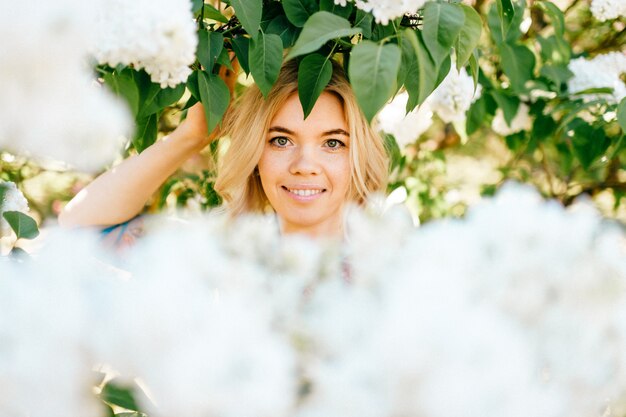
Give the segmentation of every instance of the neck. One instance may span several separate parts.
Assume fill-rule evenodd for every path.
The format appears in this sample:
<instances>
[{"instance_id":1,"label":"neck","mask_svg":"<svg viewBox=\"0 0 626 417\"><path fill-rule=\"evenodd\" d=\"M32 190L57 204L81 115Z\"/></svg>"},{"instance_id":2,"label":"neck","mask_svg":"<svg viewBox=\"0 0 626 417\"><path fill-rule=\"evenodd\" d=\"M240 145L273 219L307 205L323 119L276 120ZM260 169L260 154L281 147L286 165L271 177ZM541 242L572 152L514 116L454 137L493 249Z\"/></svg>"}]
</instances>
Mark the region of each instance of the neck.
<instances>
[{"instance_id":1,"label":"neck","mask_svg":"<svg viewBox=\"0 0 626 417\"><path fill-rule=\"evenodd\" d=\"M298 234L307 236L314 239L335 239L342 240L344 236L343 217L339 215L334 218L321 223L310 225L295 224L283 221L279 216L279 221L281 233L285 235L292 234Z\"/></svg>"}]
</instances>

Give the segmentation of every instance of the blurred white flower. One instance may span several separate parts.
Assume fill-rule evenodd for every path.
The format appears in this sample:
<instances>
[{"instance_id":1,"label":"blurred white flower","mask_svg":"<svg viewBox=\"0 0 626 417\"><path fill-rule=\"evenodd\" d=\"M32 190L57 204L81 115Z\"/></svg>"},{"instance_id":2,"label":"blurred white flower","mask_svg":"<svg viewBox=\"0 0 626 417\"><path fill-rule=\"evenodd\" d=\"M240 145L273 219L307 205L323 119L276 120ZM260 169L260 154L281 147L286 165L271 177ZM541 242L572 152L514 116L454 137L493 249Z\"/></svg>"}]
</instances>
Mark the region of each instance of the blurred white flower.
<instances>
[{"instance_id":1,"label":"blurred white flower","mask_svg":"<svg viewBox=\"0 0 626 417\"><path fill-rule=\"evenodd\" d=\"M153 82L161 84L161 87L173 87L186 80L191 72L189 65L193 64L198 41L190 3L188 0L137 0L133 1L113 0L101 0L98 4L98 18L95 31L97 35L93 50L97 60L101 63L106 63L114 67L119 64L132 65L137 69L145 69L150 76Z\"/></svg>"},{"instance_id":2,"label":"blurred white flower","mask_svg":"<svg viewBox=\"0 0 626 417\"><path fill-rule=\"evenodd\" d=\"M406 115L406 107L408 99L408 94L406 91L396 95L394 99L387 104L377 115L378 126L381 131L393 135L401 148L417 140L432 124L432 112L427 103L424 103Z\"/></svg>"},{"instance_id":3,"label":"blurred white flower","mask_svg":"<svg viewBox=\"0 0 626 417\"><path fill-rule=\"evenodd\" d=\"M626 390L626 238L621 228L604 222L596 210L582 202L566 210L556 202L544 201L534 189L508 183L493 197L471 208L464 219L434 222L415 230L407 213L392 209L381 215L377 207L354 208L350 210L344 246L279 235L273 218L247 217L234 221L213 215L186 222L167 223L155 217L153 230L133 248L125 266L133 278L124 281L91 255L98 252L95 238L61 233L30 264L13 264L0 258L0 415L57 417L71 410L77 415L96 416L95 401L89 392L91 365L106 362L125 378L140 378L150 397L140 404L152 415L225 416L422 416L479 415L581 417L600 414L607 405L619 410Z\"/></svg>"},{"instance_id":4,"label":"blurred white flower","mask_svg":"<svg viewBox=\"0 0 626 417\"><path fill-rule=\"evenodd\" d=\"M615 19L626 15L626 3L622 0L591 0L590 10L593 16L598 20L603 21Z\"/></svg>"},{"instance_id":5,"label":"blurred white flower","mask_svg":"<svg viewBox=\"0 0 626 417\"><path fill-rule=\"evenodd\" d=\"M365 11L372 13L377 23L380 23L386 25L392 20L402 16L408 13L415 14L418 9L422 8L427 0L355 0L356 7ZM345 0L335 0L336 4L341 4L345 3Z\"/></svg>"},{"instance_id":6,"label":"blurred white flower","mask_svg":"<svg viewBox=\"0 0 626 417\"><path fill-rule=\"evenodd\" d=\"M532 120L529 114L529 108L525 103L520 103L516 114L509 125L505 119L502 109L498 108L492 123L492 129L498 134L502 136L507 136L522 131L529 131L532 127Z\"/></svg>"},{"instance_id":7,"label":"blurred white flower","mask_svg":"<svg viewBox=\"0 0 626 417\"><path fill-rule=\"evenodd\" d=\"M626 84L620 78L622 74L626 73L626 53L620 52L610 52L610 53L599 55L591 59L586 59L582 57L571 60L568 66L569 70L575 75L568 82L568 91L571 93L577 93L588 89L597 88L613 88L613 93L593 93L584 95L584 100L593 100L599 98L604 98L610 102L616 103L622 100L626 95Z\"/></svg>"},{"instance_id":8,"label":"blurred white flower","mask_svg":"<svg viewBox=\"0 0 626 417\"><path fill-rule=\"evenodd\" d=\"M464 67L459 71L452 65L447 76L428 98L427 101L430 107L444 122L449 123L456 121L461 121L465 119L467 110L469 110L471 104L479 98L481 94L481 86L478 85L475 92L473 78L468 75Z\"/></svg>"},{"instance_id":9,"label":"blurred white flower","mask_svg":"<svg viewBox=\"0 0 626 417\"><path fill-rule=\"evenodd\" d=\"M36 3L28 2L11 2L3 4L0 16L0 37L11 40L0 47L0 82L3 86L3 93L0 97L0 148L16 153L28 155L45 161L50 159L65 162L80 170L94 171L109 163L119 154L124 142L122 136L130 131L131 119L123 104L107 91L94 85L93 76L86 64L87 50L91 40L93 16L86 3L75 0L61 0L53 2Z\"/></svg>"},{"instance_id":10,"label":"blurred white flower","mask_svg":"<svg viewBox=\"0 0 626 417\"><path fill-rule=\"evenodd\" d=\"M17 211L25 213L29 211L28 203L22 192L17 187L15 183L0 180L0 237L5 232L7 232L11 228L2 215L3 212L10 211Z\"/></svg>"},{"instance_id":11,"label":"blurred white flower","mask_svg":"<svg viewBox=\"0 0 626 417\"><path fill-rule=\"evenodd\" d=\"M48 243L31 261L21 264L14 264L0 260L0 376L0 416L63 417L71 410L74 414L89 417L102 417L102 405L93 392L97 376L91 368L99 361L97 355L97 340L104 335L102 324L106 319L111 301L108 290L113 278L108 275L109 269L93 257L98 252L96 237L87 232L59 233L50 232Z\"/></svg>"}]
</instances>

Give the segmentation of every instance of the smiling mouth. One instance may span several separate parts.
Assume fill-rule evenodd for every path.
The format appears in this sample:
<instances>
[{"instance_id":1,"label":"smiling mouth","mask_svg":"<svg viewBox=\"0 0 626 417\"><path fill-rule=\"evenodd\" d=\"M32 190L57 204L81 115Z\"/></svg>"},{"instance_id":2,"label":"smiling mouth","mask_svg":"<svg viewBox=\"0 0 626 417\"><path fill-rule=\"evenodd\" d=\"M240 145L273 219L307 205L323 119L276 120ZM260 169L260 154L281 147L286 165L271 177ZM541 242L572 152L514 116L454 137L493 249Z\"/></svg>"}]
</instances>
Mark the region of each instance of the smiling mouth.
<instances>
[{"instance_id":1,"label":"smiling mouth","mask_svg":"<svg viewBox=\"0 0 626 417\"><path fill-rule=\"evenodd\" d=\"M320 188L314 189L294 189L283 186L282 187L282 188L291 193L300 197L307 197L317 195L322 193L326 191L326 189L318 189Z\"/></svg>"}]
</instances>

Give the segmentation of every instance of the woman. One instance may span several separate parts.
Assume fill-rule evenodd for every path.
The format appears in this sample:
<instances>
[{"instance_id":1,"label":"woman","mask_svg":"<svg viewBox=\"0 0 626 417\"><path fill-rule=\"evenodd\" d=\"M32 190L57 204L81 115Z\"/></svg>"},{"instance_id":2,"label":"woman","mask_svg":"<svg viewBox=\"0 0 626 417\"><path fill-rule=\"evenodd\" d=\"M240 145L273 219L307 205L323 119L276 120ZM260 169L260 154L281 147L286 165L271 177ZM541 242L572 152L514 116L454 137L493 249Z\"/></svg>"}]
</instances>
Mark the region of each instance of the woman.
<instances>
[{"instance_id":1,"label":"woman","mask_svg":"<svg viewBox=\"0 0 626 417\"><path fill-rule=\"evenodd\" d=\"M215 189L224 200L228 211L235 216L245 213L266 212L269 207L277 213L282 233L300 233L315 237L343 237L343 210L348 202L363 203L371 193L384 190L388 173L388 161L381 138L371 127L358 107L354 94L340 66L334 62L332 78L308 117L304 118L297 91L297 62L293 60L283 65L277 82L265 100L257 86L250 87L226 116L222 131L231 141L219 165ZM70 201L58 218L62 226L107 226L125 222L137 215L151 195L186 160L205 147L217 134L208 135L202 106L198 104L189 109L187 117L173 133L138 155L130 158L99 177Z\"/></svg>"}]
</instances>

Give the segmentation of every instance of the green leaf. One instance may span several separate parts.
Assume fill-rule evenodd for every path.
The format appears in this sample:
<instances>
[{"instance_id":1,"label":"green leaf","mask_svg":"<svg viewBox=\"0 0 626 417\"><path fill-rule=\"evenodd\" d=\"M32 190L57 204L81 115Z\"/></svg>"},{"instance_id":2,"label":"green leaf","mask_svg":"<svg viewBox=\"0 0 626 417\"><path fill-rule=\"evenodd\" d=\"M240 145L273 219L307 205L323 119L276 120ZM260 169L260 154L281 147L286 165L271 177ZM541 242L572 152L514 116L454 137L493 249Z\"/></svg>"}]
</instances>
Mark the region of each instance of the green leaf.
<instances>
[{"instance_id":1,"label":"green leaf","mask_svg":"<svg viewBox=\"0 0 626 417\"><path fill-rule=\"evenodd\" d=\"M105 402L109 404L121 407L127 410L137 411L139 408L133 394L133 388L119 385L114 381L109 381L103 388L100 394L101 399Z\"/></svg>"},{"instance_id":2,"label":"green leaf","mask_svg":"<svg viewBox=\"0 0 626 417\"><path fill-rule=\"evenodd\" d=\"M499 14L498 8L496 4L492 4L488 11L487 20L489 28L489 32L496 45L498 45L506 41L512 43L519 39L522 35L521 31L519 27L522 22L525 8L525 0L519 0L513 5L515 11L513 19L510 24L508 24L502 20ZM507 26L505 31L505 24Z\"/></svg>"},{"instance_id":3,"label":"green leaf","mask_svg":"<svg viewBox=\"0 0 626 417\"><path fill-rule=\"evenodd\" d=\"M392 24L383 25L382 23L374 23L372 27L371 36L370 40L377 42L381 41L386 42L390 38L395 37L397 31L396 27Z\"/></svg>"},{"instance_id":4,"label":"green leaf","mask_svg":"<svg viewBox=\"0 0 626 417\"><path fill-rule=\"evenodd\" d=\"M569 70L567 66L563 65L544 65L540 70L540 75L547 78L551 81L559 88L561 85L574 76L574 74Z\"/></svg>"},{"instance_id":5,"label":"green leaf","mask_svg":"<svg viewBox=\"0 0 626 417\"><path fill-rule=\"evenodd\" d=\"M370 41L363 41L353 47L350 57L349 76L357 99L366 117L370 121L395 92L395 84L401 59L401 53L399 47L394 44L381 45Z\"/></svg>"},{"instance_id":6,"label":"green leaf","mask_svg":"<svg viewBox=\"0 0 626 417\"><path fill-rule=\"evenodd\" d=\"M282 2L283 8L287 17L291 23L298 27L303 27L309 18L319 10L317 2L314 0L283 0Z\"/></svg>"},{"instance_id":7,"label":"green leaf","mask_svg":"<svg viewBox=\"0 0 626 417\"><path fill-rule=\"evenodd\" d=\"M143 108L150 106L151 104L162 89L161 89L160 85L152 82L150 76L143 70L133 72L133 77L139 91L139 108L136 119L140 119L146 112Z\"/></svg>"},{"instance_id":8,"label":"green leaf","mask_svg":"<svg viewBox=\"0 0 626 417\"><path fill-rule=\"evenodd\" d=\"M283 44L284 49L293 46L300 32L300 29L296 27L283 15L279 15L274 18L269 24L265 32L271 34L275 34L280 36Z\"/></svg>"},{"instance_id":9,"label":"green leaf","mask_svg":"<svg viewBox=\"0 0 626 417\"><path fill-rule=\"evenodd\" d=\"M352 3L348 2L345 7L338 4L336 4L334 0L320 0L320 10L327 11L344 18L348 19L351 15L354 7Z\"/></svg>"},{"instance_id":10,"label":"green leaf","mask_svg":"<svg viewBox=\"0 0 626 417\"><path fill-rule=\"evenodd\" d=\"M317 99L325 88L332 77L332 65L327 57L317 54L313 54L305 57L299 64L298 77L298 91L299 97L303 110L305 119L311 112Z\"/></svg>"},{"instance_id":11,"label":"green leaf","mask_svg":"<svg viewBox=\"0 0 626 417\"><path fill-rule=\"evenodd\" d=\"M367 39L371 38L372 34L372 25L374 17L371 13L368 13L360 9L357 9L354 27L361 28L363 37Z\"/></svg>"},{"instance_id":12,"label":"green leaf","mask_svg":"<svg viewBox=\"0 0 626 417\"><path fill-rule=\"evenodd\" d=\"M502 108L504 119L510 127L510 125L517 112L520 102L518 97L509 95L501 90L492 90L490 93L493 98L497 104L499 108Z\"/></svg>"},{"instance_id":13,"label":"green leaf","mask_svg":"<svg viewBox=\"0 0 626 417\"><path fill-rule=\"evenodd\" d=\"M482 31L482 21L479 14L471 7L463 4L460 4L465 16L464 23L460 31L455 45L456 57L456 64L457 70L460 70L468 61L477 47Z\"/></svg>"},{"instance_id":14,"label":"green leaf","mask_svg":"<svg viewBox=\"0 0 626 417\"><path fill-rule=\"evenodd\" d=\"M540 56L545 63L557 65L566 65L569 63L571 56L571 48L568 42L564 38L551 35L545 38L537 35L536 39L539 43L541 47Z\"/></svg>"},{"instance_id":15,"label":"green leaf","mask_svg":"<svg viewBox=\"0 0 626 417\"><path fill-rule=\"evenodd\" d=\"M348 20L325 11L321 11L314 14L306 23L294 46L289 53L286 58L288 60L301 55L316 51L323 45L330 40L347 36L352 36L361 32L361 28L352 28Z\"/></svg>"},{"instance_id":16,"label":"green leaf","mask_svg":"<svg viewBox=\"0 0 626 417\"><path fill-rule=\"evenodd\" d=\"M401 48L401 63L398 72L397 84L400 89L406 82L410 71L412 75L417 73L417 61L413 47L410 42L401 40L399 44Z\"/></svg>"},{"instance_id":17,"label":"green leaf","mask_svg":"<svg viewBox=\"0 0 626 417\"><path fill-rule=\"evenodd\" d=\"M249 49L250 39L242 36L232 37L231 43L232 47L243 70L247 75L250 73L249 60Z\"/></svg>"},{"instance_id":18,"label":"green leaf","mask_svg":"<svg viewBox=\"0 0 626 417\"><path fill-rule=\"evenodd\" d=\"M512 0L496 0L496 5L501 24L501 31L503 38L504 38L512 22L515 15L515 9L513 5Z\"/></svg>"},{"instance_id":19,"label":"green leaf","mask_svg":"<svg viewBox=\"0 0 626 417\"><path fill-rule=\"evenodd\" d=\"M221 120L230 102L230 91L224 81L217 75L208 73L203 71L199 73L199 89L202 105L203 103L208 130L208 134L212 132Z\"/></svg>"},{"instance_id":20,"label":"green leaf","mask_svg":"<svg viewBox=\"0 0 626 417\"><path fill-rule=\"evenodd\" d=\"M4 199L4 197L7 192L7 187L0 179L0 209L2 208L2 204Z\"/></svg>"},{"instance_id":21,"label":"green leaf","mask_svg":"<svg viewBox=\"0 0 626 417\"><path fill-rule=\"evenodd\" d=\"M407 111L411 111L418 105L422 103L435 88L438 74L438 70L424 43L421 32L407 29L402 32L403 42L408 42L412 45L416 58L416 65L408 70L407 77L405 83L409 97L407 105Z\"/></svg>"},{"instance_id":22,"label":"green leaf","mask_svg":"<svg viewBox=\"0 0 626 417\"><path fill-rule=\"evenodd\" d=\"M150 146L156 141L158 132L158 125L159 113L154 113L142 118L136 119L136 131L132 141L134 148L140 153Z\"/></svg>"},{"instance_id":23,"label":"green leaf","mask_svg":"<svg viewBox=\"0 0 626 417\"><path fill-rule=\"evenodd\" d=\"M198 76L199 70L196 70L191 73L188 78L186 85L189 90L191 94L195 99L199 101L200 99L199 89L198 82Z\"/></svg>"},{"instance_id":24,"label":"green leaf","mask_svg":"<svg viewBox=\"0 0 626 417\"><path fill-rule=\"evenodd\" d=\"M231 0L231 5L234 9L236 15L247 33L254 37L259 30L261 21L263 0Z\"/></svg>"},{"instance_id":25,"label":"green leaf","mask_svg":"<svg viewBox=\"0 0 626 417\"><path fill-rule=\"evenodd\" d=\"M143 118L153 113L156 113L167 107L179 101L185 90L185 84L182 83L173 88L167 88L159 90L155 96L149 102L145 103L137 118Z\"/></svg>"},{"instance_id":26,"label":"green leaf","mask_svg":"<svg viewBox=\"0 0 626 417\"><path fill-rule=\"evenodd\" d=\"M249 50L249 62L251 73L257 85L265 97L268 95L279 74L282 63L282 54L283 48L281 39L278 35L259 32L256 38L251 39Z\"/></svg>"},{"instance_id":27,"label":"green leaf","mask_svg":"<svg viewBox=\"0 0 626 417\"><path fill-rule=\"evenodd\" d=\"M272 20L278 16L284 16L284 10L281 2L275 1L265 1L262 12L261 25L261 29L264 33Z\"/></svg>"},{"instance_id":28,"label":"green leaf","mask_svg":"<svg viewBox=\"0 0 626 417\"><path fill-rule=\"evenodd\" d=\"M589 169L593 163L601 157L608 149L611 143L603 128L595 128L577 117L570 126L574 127L572 131L574 136L571 139L574 154L581 164L584 169Z\"/></svg>"},{"instance_id":29,"label":"green leaf","mask_svg":"<svg viewBox=\"0 0 626 417\"><path fill-rule=\"evenodd\" d=\"M220 11L210 4L206 3L205 5L204 3L204 17L210 19L223 23L228 23L228 18L225 17Z\"/></svg>"},{"instance_id":30,"label":"green leaf","mask_svg":"<svg viewBox=\"0 0 626 417\"><path fill-rule=\"evenodd\" d=\"M474 84L474 92L476 92L476 89L478 85L478 81L480 70L480 68L478 62L477 54L476 50L472 54L469 59L469 63L470 73L472 76Z\"/></svg>"},{"instance_id":31,"label":"green leaf","mask_svg":"<svg viewBox=\"0 0 626 417\"><path fill-rule=\"evenodd\" d=\"M501 65L504 72L510 80L512 88L518 92L526 92L525 83L533 77L535 62L535 55L526 46L520 45L512 45L507 43L503 43L499 47L501 55Z\"/></svg>"},{"instance_id":32,"label":"green leaf","mask_svg":"<svg viewBox=\"0 0 626 417\"><path fill-rule=\"evenodd\" d=\"M443 62L439 68L435 84L435 88L437 88L443 81L446 78L450 71L451 65L451 57L449 56L445 58Z\"/></svg>"},{"instance_id":33,"label":"green leaf","mask_svg":"<svg viewBox=\"0 0 626 417\"><path fill-rule=\"evenodd\" d=\"M465 18L465 13L462 8L458 5L450 3L427 2L424 8L423 25L422 33L424 42L434 61L437 67L442 63L446 56L450 55L451 49L463 26Z\"/></svg>"},{"instance_id":34,"label":"green leaf","mask_svg":"<svg viewBox=\"0 0 626 417\"><path fill-rule=\"evenodd\" d=\"M533 126L531 132L531 136L535 141L540 142L551 137L554 133L556 131L557 125L553 118L547 115L541 113L536 115L534 119Z\"/></svg>"},{"instance_id":35,"label":"green leaf","mask_svg":"<svg viewBox=\"0 0 626 417\"><path fill-rule=\"evenodd\" d=\"M234 71L234 69L232 65L228 51L226 49L222 49L217 59L217 64L225 67L232 71Z\"/></svg>"},{"instance_id":36,"label":"green leaf","mask_svg":"<svg viewBox=\"0 0 626 417\"><path fill-rule=\"evenodd\" d=\"M469 135L473 134L476 131L482 126L485 121L487 114L486 95L483 95L471 105L469 109L467 114L466 129L466 133Z\"/></svg>"},{"instance_id":37,"label":"green leaf","mask_svg":"<svg viewBox=\"0 0 626 417\"><path fill-rule=\"evenodd\" d=\"M18 211L6 211L1 214L15 233L18 239L22 238L27 239L35 239L39 234L37 223L30 216Z\"/></svg>"},{"instance_id":38,"label":"green leaf","mask_svg":"<svg viewBox=\"0 0 626 417\"><path fill-rule=\"evenodd\" d=\"M223 37L222 33L204 30L200 30L198 34L199 40L197 51L197 56L199 61L207 72L211 72L223 48L224 37Z\"/></svg>"},{"instance_id":39,"label":"green leaf","mask_svg":"<svg viewBox=\"0 0 626 417\"><path fill-rule=\"evenodd\" d=\"M564 14L556 5L551 2L547 1L538 1L533 4L542 10L546 14L550 17L551 22L555 32L559 37L563 37L565 31L565 27Z\"/></svg>"},{"instance_id":40,"label":"green leaf","mask_svg":"<svg viewBox=\"0 0 626 417\"><path fill-rule=\"evenodd\" d=\"M129 69L126 69L121 72L114 71L114 72L105 74L104 77L105 82L117 96L123 98L128 104L133 115L137 115L139 108L139 102L140 96L138 87L134 80L133 71Z\"/></svg>"},{"instance_id":41,"label":"green leaf","mask_svg":"<svg viewBox=\"0 0 626 417\"><path fill-rule=\"evenodd\" d=\"M204 0L192 0L192 13L196 14L197 13L201 10L204 3Z\"/></svg>"},{"instance_id":42,"label":"green leaf","mask_svg":"<svg viewBox=\"0 0 626 417\"><path fill-rule=\"evenodd\" d=\"M617 119L623 133L626 134L626 98L623 98L617 107Z\"/></svg>"}]
</instances>

